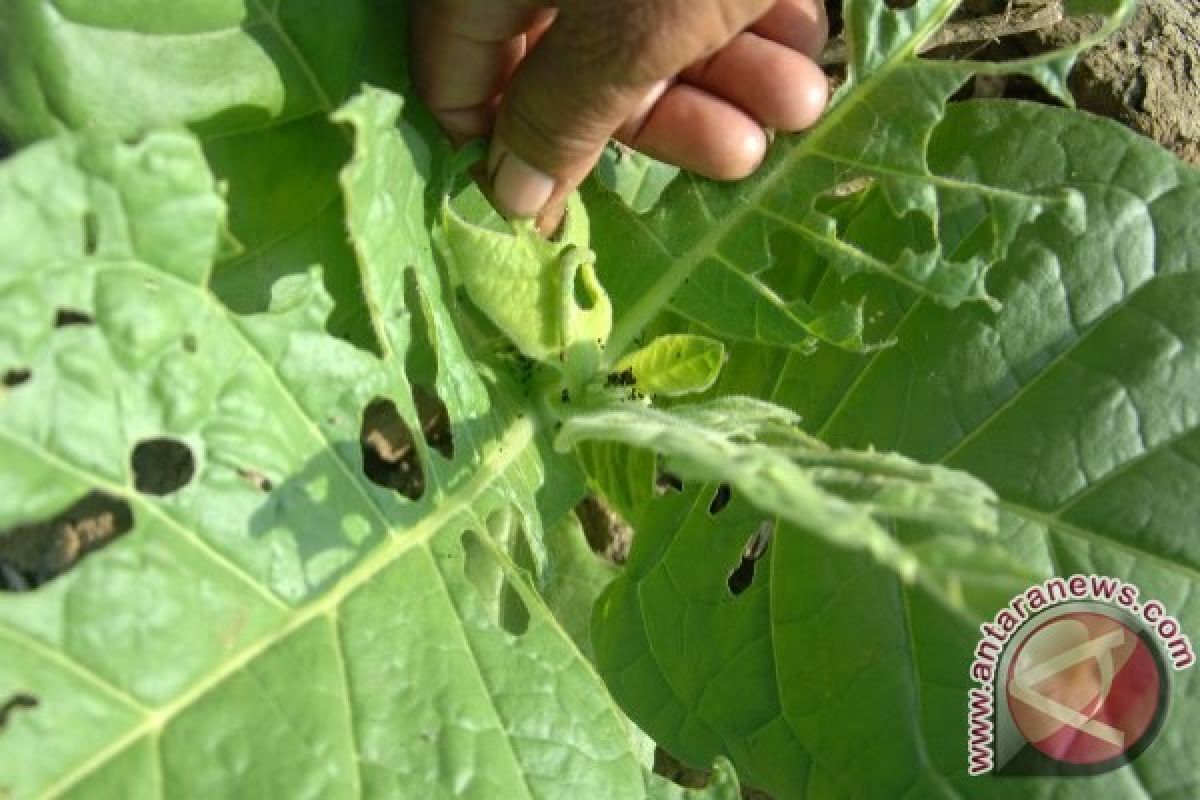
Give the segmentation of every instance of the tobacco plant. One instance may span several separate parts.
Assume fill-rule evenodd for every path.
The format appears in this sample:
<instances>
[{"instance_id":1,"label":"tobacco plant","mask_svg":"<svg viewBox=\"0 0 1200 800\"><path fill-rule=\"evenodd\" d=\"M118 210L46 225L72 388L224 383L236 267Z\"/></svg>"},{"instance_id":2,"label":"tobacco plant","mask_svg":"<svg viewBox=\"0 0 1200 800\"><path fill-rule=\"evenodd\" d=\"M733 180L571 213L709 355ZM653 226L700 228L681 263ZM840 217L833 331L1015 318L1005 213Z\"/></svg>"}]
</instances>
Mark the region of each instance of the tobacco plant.
<instances>
[{"instance_id":1,"label":"tobacco plant","mask_svg":"<svg viewBox=\"0 0 1200 800\"><path fill-rule=\"evenodd\" d=\"M714 185L614 148L552 241L496 215L467 176L476 151L452 152L407 88L400 2L11 0L0 14L0 129L19 148L0 167L0 797L738 797L738 780L782 797L1187 796L1196 790L1200 704L1194 677L1175 686L1167 729L1137 764L1103 776L1056 783L966 777L966 675L978 624L1024 586L1054 573L1119 573L1174 607L1185 629L1200 625L1199 481L1200 477L1200 175L1112 122L1044 104L948 100L977 74L1023 73L1069 104L1065 78L1077 50L1110 32L1130 10L1125 0L1068 1L1068 12L1097 18L1099 32L1078 46L1005 64L918 57L958 3L927 0L893 11L881 0L846 0L847 74L823 120L806 135L777 137L761 171L740 184ZM627 564L619 570L590 552L573 509L590 492L621 514L636 532ZM652 773L655 744L690 766L717 768L709 787L687 791Z\"/></svg>"}]
</instances>

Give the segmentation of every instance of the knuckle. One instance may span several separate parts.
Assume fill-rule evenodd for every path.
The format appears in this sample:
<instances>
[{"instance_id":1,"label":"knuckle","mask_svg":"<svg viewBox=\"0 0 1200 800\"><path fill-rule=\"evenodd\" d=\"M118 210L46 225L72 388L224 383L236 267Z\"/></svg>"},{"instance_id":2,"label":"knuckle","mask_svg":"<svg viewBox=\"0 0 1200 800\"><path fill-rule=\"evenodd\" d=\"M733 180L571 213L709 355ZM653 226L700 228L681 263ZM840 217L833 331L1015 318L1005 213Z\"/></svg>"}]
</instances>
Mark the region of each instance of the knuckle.
<instances>
[{"instance_id":1,"label":"knuckle","mask_svg":"<svg viewBox=\"0 0 1200 800\"><path fill-rule=\"evenodd\" d=\"M603 143L608 137L607 121L600 118L595 109L604 108L604 102L591 95L586 103L577 98L568 99L542 92L518 92L506 98L498 124L497 135L526 160L545 171L558 175L592 156L598 142Z\"/></svg>"},{"instance_id":2,"label":"knuckle","mask_svg":"<svg viewBox=\"0 0 1200 800\"><path fill-rule=\"evenodd\" d=\"M561 33L571 40L580 63L602 71L603 79L618 85L641 87L676 74L693 61L711 54L769 9L774 0L609 0L605 2L579 0L563 16Z\"/></svg>"}]
</instances>

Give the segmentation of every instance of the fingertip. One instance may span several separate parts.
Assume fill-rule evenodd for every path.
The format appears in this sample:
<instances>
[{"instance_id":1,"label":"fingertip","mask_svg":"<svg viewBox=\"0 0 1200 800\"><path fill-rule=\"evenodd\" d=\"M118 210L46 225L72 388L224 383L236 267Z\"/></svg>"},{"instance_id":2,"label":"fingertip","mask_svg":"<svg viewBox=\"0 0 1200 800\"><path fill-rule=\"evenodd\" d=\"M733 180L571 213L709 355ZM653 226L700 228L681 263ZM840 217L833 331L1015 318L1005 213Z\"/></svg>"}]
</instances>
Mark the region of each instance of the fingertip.
<instances>
[{"instance_id":1,"label":"fingertip","mask_svg":"<svg viewBox=\"0 0 1200 800\"><path fill-rule=\"evenodd\" d=\"M756 171L765 157L768 144L765 131L755 125L730 138L726 151L721 159L714 164L715 169L706 176L713 179L724 181L736 181L748 177Z\"/></svg>"},{"instance_id":2,"label":"fingertip","mask_svg":"<svg viewBox=\"0 0 1200 800\"><path fill-rule=\"evenodd\" d=\"M525 218L537 218L541 216L555 191L557 183L555 178L539 169L507 148L502 142L494 141L489 159L488 167L493 201L501 212L510 217Z\"/></svg>"},{"instance_id":3,"label":"fingertip","mask_svg":"<svg viewBox=\"0 0 1200 800\"><path fill-rule=\"evenodd\" d=\"M828 78L820 67L810 61L802 79L796 81L797 85L784 118L784 123L779 126L780 130L791 132L806 130L814 125L825 111L829 98L829 83Z\"/></svg>"},{"instance_id":4,"label":"fingertip","mask_svg":"<svg viewBox=\"0 0 1200 800\"><path fill-rule=\"evenodd\" d=\"M622 126L617 137L630 146L647 154L716 180L739 180L751 174L764 159L767 147L766 133L757 122L737 107L699 88L686 84L676 84L667 90L639 124Z\"/></svg>"},{"instance_id":5,"label":"fingertip","mask_svg":"<svg viewBox=\"0 0 1200 800\"><path fill-rule=\"evenodd\" d=\"M819 66L804 54L752 32L744 32L712 57L689 68L684 74L685 80L735 105L754 118L764 127L789 132L803 130L812 126L823 112L828 96L828 79Z\"/></svg>"}]
</instances>

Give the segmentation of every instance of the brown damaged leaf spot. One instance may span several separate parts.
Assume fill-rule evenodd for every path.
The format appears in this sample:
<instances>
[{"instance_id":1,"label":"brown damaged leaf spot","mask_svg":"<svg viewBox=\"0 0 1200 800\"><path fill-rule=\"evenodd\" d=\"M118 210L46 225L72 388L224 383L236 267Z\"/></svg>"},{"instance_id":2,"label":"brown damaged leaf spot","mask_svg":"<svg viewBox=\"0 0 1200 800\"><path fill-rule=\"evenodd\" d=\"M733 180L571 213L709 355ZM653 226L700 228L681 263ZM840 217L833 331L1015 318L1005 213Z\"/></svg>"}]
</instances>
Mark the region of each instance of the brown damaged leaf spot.
<instances>
[{"instance_id":1,"label":"brown damaged leaf spot","mask_svg":"<svg viewBox=\"0 0 1200 800\"><path fill-rule=\"evenodd\" d=\"M0 591L16 592L31 591L53 580L73 567L82 559L130 531L133 526L133 511L125 501L99 491L93 491L61 513L47 520L18 526L0 534Z\"/></svg>"},{"instance_id":2,"label":"brown damaged leaf spot","mask_svg":"<svg viewBox=\"0 0 1200 800\"><path fill-rule=\"evenodd\" d=\"M393 401L385 398L375 398L364 410L360 433L364 470L368 478L377 485L395 490L414 502L420 499L425 489L424 471L412 431L399 414Z\"/></svg>"},{"instance_id":3,"label":"brown damaged leaf spot","mask_svg":"<svg viewBox=\"0 0 1200 800\"><path fill-rule=\"evenodd\" d=\"M270 492L274 486L273 482L265 475L257 470L250 468L238 468L237 475L257 490L264 492Z\"/></svg>"},{"instance_id":4,"label":"brown damaged leaf spot","mask_svg":"<svg viewBox=\"0 0 1200 800\"><path fill-rule=\"evenodd\" d=\"M135 487L139 492L159 496L165 496L181 490L190 483L195 473L195 460L190 447L177 440L166 436L140 441L133 449L131 460Z\"/></svg>"}]
</instances>

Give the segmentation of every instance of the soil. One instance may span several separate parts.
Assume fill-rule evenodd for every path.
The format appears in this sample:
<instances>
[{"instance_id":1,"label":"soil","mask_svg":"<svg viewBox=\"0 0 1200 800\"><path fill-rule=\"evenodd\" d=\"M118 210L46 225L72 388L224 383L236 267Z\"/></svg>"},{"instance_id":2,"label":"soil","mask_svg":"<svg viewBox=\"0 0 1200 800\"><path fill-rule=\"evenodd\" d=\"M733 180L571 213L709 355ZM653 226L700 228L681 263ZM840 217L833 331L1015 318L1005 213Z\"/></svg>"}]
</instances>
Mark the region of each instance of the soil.
<instances>
[{"instance_id":1,"label":"soil","mask_svg":"<svg viewBox=\"0 0 1200 800\"><path fill-rule=\"evenodd\" d=\"M1142 0L1135 17L1109 41L1085 54L1075 68L1071 82L1079 107L1113 118L1154 139L1186 161L1200 167L1200 0ZM1079 36L1079 23L1067 21L1038 35L1045 45L1055 45Z\"/></svg>"},{"instance_id":2,"label":"soil","mask_svg":"<svg viewBox=\"0 0 1200 800\"><path fill-rule=\"evenodd\" d=\"M1070 88L1080 109L1116 120L1153 139L1185 161L1200 167L1200 0L1142 0L1134 16L1116 35L1082 54L1069 79ZM1007 60L1053 49L1075 42L1098 28L1098 20L1085 17L1063 19L1063 0L966 0L952 27L959 28L957 39L931 52L930 56ZM988 97L1013 97L1051 103L1057 102L1026 78L977 78L970 95Z\"/></svg>"}]
</instances>

